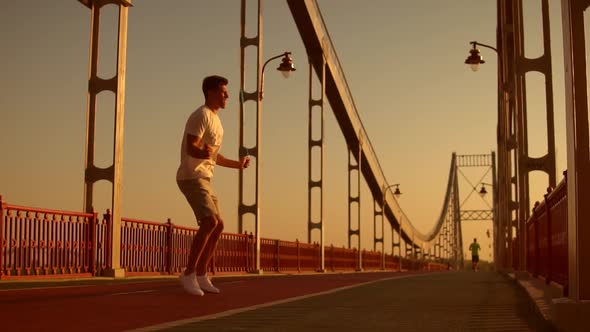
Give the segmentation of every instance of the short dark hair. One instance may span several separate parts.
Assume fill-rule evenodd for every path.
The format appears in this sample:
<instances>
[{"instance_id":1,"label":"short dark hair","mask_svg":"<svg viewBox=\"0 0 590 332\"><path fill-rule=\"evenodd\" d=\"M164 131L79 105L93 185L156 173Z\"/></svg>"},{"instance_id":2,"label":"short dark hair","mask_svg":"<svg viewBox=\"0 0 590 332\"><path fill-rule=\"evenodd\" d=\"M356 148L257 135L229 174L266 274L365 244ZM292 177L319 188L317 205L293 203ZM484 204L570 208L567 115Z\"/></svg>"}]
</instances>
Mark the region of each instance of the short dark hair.
<instances>
[{"instance_id":1,"label":"short dark hair","mask_svg":"<svg viewBox=\"0 0 590 332\"><path fill-rule=\"evenodd\" d=\"M206 99L207 95L207 91L216 89L221 85L228 85L229 82L227 78L221 76L215 75L211 75L213 76L208 76L203 79L202 86L202 90Z\"/></svg>"}]
</instances>

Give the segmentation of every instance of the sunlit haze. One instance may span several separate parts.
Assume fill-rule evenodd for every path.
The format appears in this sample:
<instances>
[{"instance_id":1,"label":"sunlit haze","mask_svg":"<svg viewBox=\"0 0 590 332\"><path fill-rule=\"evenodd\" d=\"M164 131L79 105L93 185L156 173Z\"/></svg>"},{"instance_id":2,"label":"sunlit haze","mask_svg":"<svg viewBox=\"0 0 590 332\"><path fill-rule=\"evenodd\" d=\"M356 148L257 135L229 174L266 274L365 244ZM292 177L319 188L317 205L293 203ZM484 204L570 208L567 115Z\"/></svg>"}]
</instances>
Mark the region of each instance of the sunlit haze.
<instances>
[{"instance_id":1,"label":"sunlit haze","mask_svg":"<svg viewBox=\"0 0 590 332\"><path fill-rule=\"evenodd\" d=\"M320 0L319 5L364 126L389 183L399 183L403 193L399 201L412 224L425 234L434 227L442 208L452 154L488 154L496 150L497 96L497 56L491 49L480 49L486 62L475 74L464 62L473 39L490 45L496 45L496 0L404 0L336 1ZM196 227L192 211L175 184L183 128L188 115L204 102L200 86L204 76L216 74L228 77L230 98L227 107L219 113L226 131L221 153L236 160L239 140L240 2L231 0L205 1L151 1L136 1L129 11L122 210L124 217L163 222L170 218L174 224ZM76 0L66 1L3 1L0 5L0 32L2 43L0 55L0 194L8 203L53 209L81 211L83 207L84 167L89 51L90 11ZM261 170L261 237L307 241L308 121L308 62L304 45L285 1L264 1L264 31L263 60L290 50L297 70L286 80L271 66L265 73ZM348 217L348 163L345 139L327 103L325 143L325 243L347 247ZM560 2L550 1L558 183L566 167L563 61ZM538 157L547 153L543 76L531 73L527 88L530 156ZM112 164L114 94L102 92L98 98L96 164L104 168ZM213 184L219 197L227 232L237 233L238 171L217 167ZM103 9L99 77L110 78L115 74L117 6L108 6ZM525 1L525 52L529 59L542 55L540 1ZM364 180L361 187L362 248L373 249L373 199ZM482 245L481 259L490 260L492 253L485 231L492 228L491 221L463 222L465 248L475 236ZM481 199L461 174L459 179L461 200L465 209L488 209L492 194ZM95 209L102 214L110 205L111 184L102 180L95 185ZM531 177L531 202L543 199L548 177L534 173ZM255 91L255 50L251 48L246 69L247 91ZM484 176L486 169L462 170L479 191L478 181L492 183L491 172ZM252 37L256 31L256 1L249 1L247 32ZM385 226L385 251L391 253L391 227ZM252 223L244 225L252 232Z\"/></svg>"}]
</instances>

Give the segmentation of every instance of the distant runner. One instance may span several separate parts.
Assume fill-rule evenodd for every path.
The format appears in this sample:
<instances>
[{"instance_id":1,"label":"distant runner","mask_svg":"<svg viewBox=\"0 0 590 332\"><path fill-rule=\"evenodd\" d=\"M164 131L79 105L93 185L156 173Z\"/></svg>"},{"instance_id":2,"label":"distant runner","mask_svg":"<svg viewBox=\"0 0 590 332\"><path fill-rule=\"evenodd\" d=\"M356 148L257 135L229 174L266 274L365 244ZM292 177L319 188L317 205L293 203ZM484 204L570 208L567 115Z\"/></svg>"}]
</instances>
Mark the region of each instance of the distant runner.
<instances>
[{"instance_id":1,"label":"distant runner","mask_svg":"<svg viewBox=\"0 0 590 332\"><path fill-rule=\"evenodd\" d=\"M481 250L479 243L478 245L477 240L478 239L474 238L473 243L470 244L469 249L471 251L472 255L472 268L474 271L478 271L479 253L478 255L480 248Z\"/></svg>"}]
</instances>

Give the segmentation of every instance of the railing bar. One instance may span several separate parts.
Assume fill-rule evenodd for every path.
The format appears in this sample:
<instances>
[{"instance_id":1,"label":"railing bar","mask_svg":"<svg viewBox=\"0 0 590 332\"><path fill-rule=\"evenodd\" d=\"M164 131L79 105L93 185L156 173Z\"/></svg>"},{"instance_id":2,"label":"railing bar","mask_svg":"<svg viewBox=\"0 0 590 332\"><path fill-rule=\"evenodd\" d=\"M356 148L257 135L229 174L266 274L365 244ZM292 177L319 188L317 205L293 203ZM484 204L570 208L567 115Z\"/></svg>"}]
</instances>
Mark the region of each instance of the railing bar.
<instances>
[{"instance_id":1,"label":"railing bar","mask_svg":"<svg viewBox=\"0 0 590 332\"><path fill-rule=\"evenodd\" d=\"M49 209L45 209L30 207L21 206L17 205L7 204L6 203L5 208L8 211L13 210L27 212L35 212L47 214L62 215L67 216L65 215L80 216L91 217L92 215L93 214L68 211L55 210Z\"/></svg>"}]
</instances>

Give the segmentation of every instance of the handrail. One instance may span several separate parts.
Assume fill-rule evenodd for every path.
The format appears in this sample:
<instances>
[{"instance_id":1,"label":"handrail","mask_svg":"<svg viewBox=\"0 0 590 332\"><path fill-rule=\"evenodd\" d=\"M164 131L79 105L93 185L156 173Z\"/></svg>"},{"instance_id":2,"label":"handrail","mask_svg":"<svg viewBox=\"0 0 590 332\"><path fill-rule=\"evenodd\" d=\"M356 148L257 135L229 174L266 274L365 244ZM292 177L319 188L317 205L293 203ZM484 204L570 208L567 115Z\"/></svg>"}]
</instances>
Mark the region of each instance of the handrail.
<instances>
[{"instance_id":1,"label":"handrail","mask_svg":"<svg viewBox=\"0 0 590 332\"><path fill-rule=\"evenodd\" d=\"M10 204L5 204L3 209L10 210L15 210L23 212L45 213L46 214L55 214L67 216L86 217L93 217L92 213L77 212L60 210L44 209L32 207L28 207Z\"/></svg>"}]
</instances>

